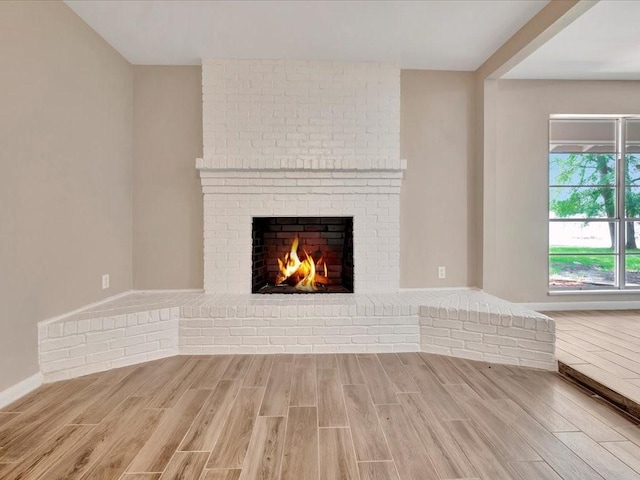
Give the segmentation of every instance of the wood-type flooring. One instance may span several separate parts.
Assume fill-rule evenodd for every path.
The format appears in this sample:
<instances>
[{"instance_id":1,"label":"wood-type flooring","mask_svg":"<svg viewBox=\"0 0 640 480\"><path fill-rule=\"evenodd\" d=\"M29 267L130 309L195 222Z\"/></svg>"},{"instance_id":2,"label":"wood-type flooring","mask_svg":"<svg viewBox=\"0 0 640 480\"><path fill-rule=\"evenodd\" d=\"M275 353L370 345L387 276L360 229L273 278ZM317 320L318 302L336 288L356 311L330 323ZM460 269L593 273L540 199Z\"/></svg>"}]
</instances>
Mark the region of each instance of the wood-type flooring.
<instances>
[{"instance_id":1,"label":"wood-type flooring","mask_svg":"<svg viewBox=\"0 0 640 480\"><path fill-rule=\"evenodd\" d=\"M219 480L354 480L505 479L534 480L640 479L640 428L630 419L553 372L488 364L419 353L375 354L178 356L43 386L0 411L0 478L4 480L24 479Z\"/></svg>"}]
</instances>

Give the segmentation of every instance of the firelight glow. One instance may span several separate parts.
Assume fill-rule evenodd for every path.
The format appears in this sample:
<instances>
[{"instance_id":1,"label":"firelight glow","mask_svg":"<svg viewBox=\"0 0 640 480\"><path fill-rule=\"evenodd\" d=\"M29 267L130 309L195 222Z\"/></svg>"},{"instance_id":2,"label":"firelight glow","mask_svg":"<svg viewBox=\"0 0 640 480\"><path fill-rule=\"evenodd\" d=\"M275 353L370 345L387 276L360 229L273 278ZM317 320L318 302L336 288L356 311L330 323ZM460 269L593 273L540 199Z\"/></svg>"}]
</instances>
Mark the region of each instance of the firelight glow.
<instances>
[{"instance_id":1,"label":"firelight glow","mask_svg":"<svg viewBox=\"0 0 640 480\"><path fill-rule=\"evenodd\" d=\"M290 251L285 256L283 260L278 258L279 272L276 278L276 284L280 285L290 279L294 282L296 290L311 292L317 291L321 285L328 285L330 281L327 274L327 267L322 256L315 263L311 256L303 249L304 258L302 261L298 255L299 237L296 236L291 245ZM322 266L324 275L317 272Z\"/></svg>"}]
</instances>

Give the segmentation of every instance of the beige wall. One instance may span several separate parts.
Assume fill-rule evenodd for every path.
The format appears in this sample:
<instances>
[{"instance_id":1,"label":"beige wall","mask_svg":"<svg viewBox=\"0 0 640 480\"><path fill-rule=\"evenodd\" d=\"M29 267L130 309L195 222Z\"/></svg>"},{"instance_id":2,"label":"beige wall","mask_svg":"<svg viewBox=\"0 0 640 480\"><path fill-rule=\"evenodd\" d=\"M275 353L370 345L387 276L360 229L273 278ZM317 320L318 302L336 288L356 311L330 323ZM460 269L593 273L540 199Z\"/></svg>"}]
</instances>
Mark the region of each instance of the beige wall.
<instances>
[{"instance_id":1,"label":"beige wall","mask_svg":"<svg viewBox=\"0 0 640 480\"><path fill-rule=\"evenodd\" d=\"M631 300L640 300L640 295L547 296L547 278L548 208L547 199L548 177L548 120L550 114L640 114L640 82L606 81L593 82L583 81L513 81L497 81L494 95L490 97L495 113L495 126L485 123L485 143L492 135L496 143L495 153L485 157L485 198L484 221L485 239L484 262L484 290L515 302L549 302ZM490 184L487 175L493 168L493 178ZM493 239L491 244L486 243L489 238Z\"/></svg>"},{"instance_id":2,"label":"beige wall","mask_svg":"<svg viewBox=\"0 0 640 480\"><path fill-rule=\"evenodd\" d=\"M0 2L0 166L0 391L38 372L36 322L131 288L132 234L132 67L62 2ZM101 276L104 272L111 275L111 289L101 290Z\"/></svg>"},{"instance_id":3,"label":"beige wall","mask_svg":"<svg viewBox=\"0 0 640 480\"><path fill-rule=\"evenodd\" d=\"M401 78L401 157L407 159L408 166L403 182L401 198L401 287L408 288L464 286L475 285L476 198L474 145L475 141L475 82L473 72L443 72L403 70ZM441 281L437 276L437 266L446 266L447 278Z\"/></svg>"},{"instance_id":4,"label":"beige wall","mask_svg":"<svg viewBox=\"0 0 640 480\"><path fill-rule=\"evenodd\" d=\"M401 208L401 286L407 288L475 285L475 222L474 129L475 87L473 74L468 72L403 71L401 94L401 156L408 159L408 168L403 185ZM203 247L202 238L202 193L193 160L202 154L201 70L196 67L136 67L134 68L135 86L134 128L135 150L134 213L134 288L139 289L170 288L202 288ZM447 266L447 280L438 280L436 270L439 265Z\"/></svg>"},{"instance_id":5,"label":"beige wall","mask_svg":"<svg viewBox=\"0 0 640 480\"><path fill-rule=\"evenodd\" d=\"M195 167L195 159L202 156L202 93L200 67L134 66L134 73L134 238L134 289L174 289L203 288L203 201L198 173Z\"/></svg>"}]
</instances>

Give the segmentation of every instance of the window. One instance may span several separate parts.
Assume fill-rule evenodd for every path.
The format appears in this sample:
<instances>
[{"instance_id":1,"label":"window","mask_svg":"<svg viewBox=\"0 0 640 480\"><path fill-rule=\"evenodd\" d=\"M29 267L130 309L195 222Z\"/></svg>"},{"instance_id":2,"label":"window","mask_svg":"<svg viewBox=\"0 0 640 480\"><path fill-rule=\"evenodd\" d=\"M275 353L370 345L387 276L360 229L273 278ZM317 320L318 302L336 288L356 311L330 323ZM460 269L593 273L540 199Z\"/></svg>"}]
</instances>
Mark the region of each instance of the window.
<instances>
[{"instance_id":1,"label":"window","mask_svg":"<svg viewBox=\"0 0 640 480\"><path fill-rule=\"evenodd\" d=\"M640 117L582 117L552 116L550 120L549 139L549 289L556 290L640 290Z\"/></svg>"}]
</instances>

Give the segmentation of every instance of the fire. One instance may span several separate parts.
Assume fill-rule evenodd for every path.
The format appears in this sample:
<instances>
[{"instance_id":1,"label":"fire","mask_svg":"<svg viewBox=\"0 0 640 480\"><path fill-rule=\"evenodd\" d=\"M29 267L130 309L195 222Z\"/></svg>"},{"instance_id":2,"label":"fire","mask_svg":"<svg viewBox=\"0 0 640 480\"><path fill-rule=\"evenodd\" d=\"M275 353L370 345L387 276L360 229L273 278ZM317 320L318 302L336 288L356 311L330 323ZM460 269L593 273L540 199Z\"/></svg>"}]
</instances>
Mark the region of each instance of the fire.
<instances>
[{"instance_id":1,"label":"fire","mask_svg":"<svg viewBox=\"0 0 640 480\"><path fill-rule=\"evenodd\" d=\"M276 284L280 285L287 281L294 282L296 289L310 292L317 291L321 285L328 285L330 281L327 274L327 267L322 255L317 262L303 249L304 258L301 260L298 254L299 238L296 236L292 243L290 250L285 256L283 260L278 258L279 272L276 277ZM324 276L317 271L322 268Z\"/></svg>"}]
</instances>

